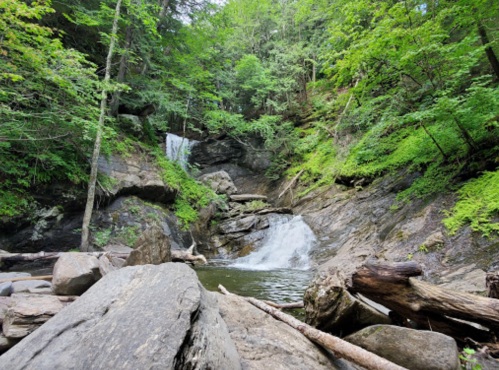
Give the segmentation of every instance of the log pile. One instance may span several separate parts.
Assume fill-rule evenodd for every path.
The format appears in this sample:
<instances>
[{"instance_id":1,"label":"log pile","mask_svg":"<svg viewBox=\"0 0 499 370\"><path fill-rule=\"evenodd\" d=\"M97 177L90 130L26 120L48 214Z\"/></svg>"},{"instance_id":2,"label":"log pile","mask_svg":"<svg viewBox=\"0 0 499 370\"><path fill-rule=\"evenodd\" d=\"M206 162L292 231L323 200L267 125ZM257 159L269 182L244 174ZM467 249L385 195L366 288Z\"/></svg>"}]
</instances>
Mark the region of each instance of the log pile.
<instances>
[{"instance_id":1,"label":"log pile","mask_svg":"<svg viewBox=\"0 0 499 370\"><path fill-rule=\"evenodd\" d=\"M417 324L418 328L440 332L455 338L460 344L473 343L488 346L494 353L496 346L499 329L499 300L456 291L440 287L417 279L422 273L421 267L414 262L402 263L386 263L370 264L364 266L353 274L349 282L349 290L354 293L359 293L391 310L405 322L409 320Z\"/></svg>"}]
</instances>

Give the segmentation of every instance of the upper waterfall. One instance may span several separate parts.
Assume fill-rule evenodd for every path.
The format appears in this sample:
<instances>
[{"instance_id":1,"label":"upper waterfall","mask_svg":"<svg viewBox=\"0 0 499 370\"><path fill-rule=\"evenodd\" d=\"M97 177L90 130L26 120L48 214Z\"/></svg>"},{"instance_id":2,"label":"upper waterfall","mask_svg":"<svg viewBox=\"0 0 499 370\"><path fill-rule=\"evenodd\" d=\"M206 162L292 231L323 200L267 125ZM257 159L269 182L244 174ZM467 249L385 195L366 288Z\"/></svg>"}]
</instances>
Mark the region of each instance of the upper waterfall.
<instances>
[{"instance_id":1,"label":"upper waterfall","mask_svg":"<svg viewBox=\"0 0 499 370\"><path fill-rule=\"evenodd\" d=\"M190 149L199 141L190 140L186 138L181 137L171 133L166 133L166 156L173 161L178 162L186 170L190 153Z\"/></svg>"},{"instance_id":2,"label":"upper waterfall","mask_svg":"<svg viewBox=\"0 0 499 370\"><path fill-rule=\"evenodd\" d=\"M311 229L303 220L301 216L296 216L291 218L281 215L277 215L270 219L270 225L268 230L269 236L267 241L261 248L242 258L238 258L232 266L237 268L259 270L271 270L281 268L286 268L306 270L310 267L309 251L316 245L317 239L314 233Z\"/></svg>"}]
</instances>

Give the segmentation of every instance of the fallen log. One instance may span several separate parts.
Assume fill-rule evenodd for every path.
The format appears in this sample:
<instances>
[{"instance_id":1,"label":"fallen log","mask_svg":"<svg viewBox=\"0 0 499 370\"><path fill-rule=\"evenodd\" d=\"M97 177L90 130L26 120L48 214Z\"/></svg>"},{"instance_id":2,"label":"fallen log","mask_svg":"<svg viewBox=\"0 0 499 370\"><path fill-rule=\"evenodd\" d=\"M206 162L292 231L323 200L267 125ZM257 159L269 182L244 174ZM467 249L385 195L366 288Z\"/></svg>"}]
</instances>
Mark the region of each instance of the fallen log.
<instances>
[{"instance_id":1,"label":"fallen log","mask_svg":"<svg viewBox=\"0 0 499 370\"><path fill-rule=\"evenodd\" d=\"M0 280L0 283L9 282L25 281L30 280L45 280L50 281L53 279L53 275L46 275L42 276L38 276L22 277L15 278L5 279Z\"/></svg>"},{"instance_id":2,"label":"fallen log","mask_svg":"<svg viewBox=\"0 0 499 370\"><path fill-rule=\"evenodd\" d=\"M421 268L413 262L408 263L382 263L365 265L351 276L350 289L394 311L403 317L413 320L420 326L449 335L463 342L469 337L481 342L494 341L494 333L471 326L461 320L476 323L497 331L499 327L499 304L498 300L460 292L444 288L418 280L413 277L421 274Z\"/></svg>"},{"instance_id":3,"label":"fallen log","mask_svg":"<svg viewBox=\"0 0 499 370\"><path fill-rule=\"evenodd\" d=\"M272 307L279 309L289 309L304 308L304 303L302 302L298 302L283 304L277 304L273 302L267 301L262 301L266 304Z\"/></svg>"},{"instance_id":4,"label":"fallen log","mask_svg":"<svg viewBox=\"0 0 499 370\"><path fill-rule=\"evenodd\" d=\"M207 261L203 254L197 255L193 255L194 248L196 245L195 243L191 245L188 250L184 251L185 250L171 250L171 254L172 262L180 262L196 264L199 263L207 264Z\"/></svg>"},{"instance_id":5,"label":"fallen log","mask_svg":"<svg viewBox=\"0 0 499 370\"><path fill-rule=\"evenodd\" d=\"M499 298L499 272L488 272L486 276L486 283L487 297L492 298Z\"/></svg>"},{"instance_id":6,"label":"fallen log","mask_svg":"<svg viewBox=\"0 0 499 370\"><path fill-rule=\"evenodd\" d=\"M123 258L127 258L129 254L127 253L120 253L98 252L42 252L35 253L23 253L19 254L17 253L4 253L0 254L0 262L26 262L57 259L64 253L80 253L98 258L105 254L110 254L114 257Z\"/></svg>"},{"instance_id":7,"label":"fallen log","mask_svg":"<svg viewBox=\"0 0 499 370\"><path fill-rule=\"evenodd\" d=\"M298 172L298 173L290 182L282 192L278 195L278 199L280 199L294 184L297 181L304 171L303 168L302 170Z\"/></svg>"},{"instance_id":8,"label":"fallen log","mask_svg":"<svg viewBox=\"0 0 499 370\"><path fill-rule=\"evenodd\" d=\"M261 301L251 297L243 297L237 296L252 304L277 319L287 324L302 333L305 337L318 344L330 351L338 358L343 358L355 364L363 367L369 370L408 370L361 348L345 341L341 339L317 330L293 317L282 312L268 305ZM222 285L217 286L221 292L226 295L238 296L228 292Z\"/></svg>"}]
</instances>

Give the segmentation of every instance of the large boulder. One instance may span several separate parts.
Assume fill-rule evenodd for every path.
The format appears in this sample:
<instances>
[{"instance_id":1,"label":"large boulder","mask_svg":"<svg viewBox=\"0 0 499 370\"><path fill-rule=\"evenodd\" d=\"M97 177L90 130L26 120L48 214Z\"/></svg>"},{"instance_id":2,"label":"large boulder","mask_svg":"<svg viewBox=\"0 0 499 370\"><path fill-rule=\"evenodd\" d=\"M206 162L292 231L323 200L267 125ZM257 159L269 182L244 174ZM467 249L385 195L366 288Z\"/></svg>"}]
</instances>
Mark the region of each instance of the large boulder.
<instances>
[{"instance_id":1,"label":"large boulder","mask_svg":"<svg viewBox=\"0 0 499 370\"><path fill-rule=\"evenodd\" d=\"M99 262L96 257L74 252L66 253L59 258L54 267L53 274L52 287L55 294L64 295L80 295L83 293L98 280L101 278L100 267Z\"/></svg>"},{"instance_id":2,"label":"large boulder","mask_svg":"<svg viewBox=\"0 0 499 370\"><path fill-rule=\"evenodd\" d=\"M330 355L308 340L300 333L286 324L276 320L270 316L239 297L227 296L217 294L221 314L228 327L231 338L235 343L240 356L243 369L248 370L287 370L291 369L312 370L329 370L340 369L345 370L352 369L351 365L345 361L333 359Z\"/></svg>"},{"instance_id":3,"label":"large boulder","mask_svg":"<svg viewBox=\"0 0 499 370\"><path fill-rule=\"evenodd\" d=\"M206 184L210 186L212 190L219 194L224 194L229 195L237 193L237 188L233 182L229 174L226 171L222 170L216 172L205 174L199 177L199 180Z\"/></svg>"},{"instance_id":4,"label":"large boulder","mask_svg":"<svg viewBox=\"0 0 499 370\"><path fill-rule=\"evenodd\" d=\"M20 339L30 334L69 304L73 300L67 300L66 297L60 297L47 295L13 294L9 305L6 311L3 323L3 333L7 338Z\"/></svg>"},{"instance_id":5,"label":"large boulder","mask_svg":"<svg viewBox=\"0 0 499 370\"><path fill-rule=\"evenodd\" d=\"M132 252L125 262L125 266L131 266L149 264L156 265L172 261L170 239L159 226L153 225L142 234L137 241Z\"/></svg>"},{"instance_id":6,"label":"large boulder","mask_svg":"<svg viewBox=\"0 0 499 370\"><path fill-rule=\"evenodd\" d=\"M452 338L440 333L425 331L420 331L401 327L384 325L375 325L348 336L345 340L387 359L410 370L457 370L461 369L458 350L456 343Z\"/></svg>"},{"instance_id":7,"label":"large boulder","mask_svg":"<svg viewBox=\"0 0 499 370\"><path fill-rule=\"evenodd\" d=\"M240 370L241 366L235 347L229 336L227 327L217 311L215 300L205 298L208 294L200 284L194 271L184 264L166 263L158 266L150 265L128 267L108 274L71 305L6 353L0 359L0 370L9 370L126 369L200 369Z\"/></svg>"}]
</instances>

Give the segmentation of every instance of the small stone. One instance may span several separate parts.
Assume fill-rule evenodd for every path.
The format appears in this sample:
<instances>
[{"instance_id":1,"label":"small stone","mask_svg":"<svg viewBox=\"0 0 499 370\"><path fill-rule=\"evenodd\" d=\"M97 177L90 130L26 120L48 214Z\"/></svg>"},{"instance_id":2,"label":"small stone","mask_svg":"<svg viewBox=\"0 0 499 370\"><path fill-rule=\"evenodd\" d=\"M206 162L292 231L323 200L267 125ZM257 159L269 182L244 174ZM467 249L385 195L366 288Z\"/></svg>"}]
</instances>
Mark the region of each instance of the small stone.
<instances>
[{"instance_id":1,"label":"small stone","mask_svg":"<svg viewBox=\"0 0 499 370\"><path fill-rule=\"evenodd\" d=\"M0 283L0 296L9 296L11 292L11 290L12 282L3 282L5 283Z\"/></svg>"},{"instance_id":2,"label":"small stone","mask_svg":"<svg viewBox=\"0 0 499 370\"><path fill-rule=\"evenodd\" d=\"M363 348L410 370L456 370L460 369L459 355L456 343L452 338L440 333L428 331L421 331L401 327L385 325L375 325L364 329L349 336L344 339L349 342Z\"/></svg>"},{"instance_id":3,"label":"small stone","mask_svg":"<svg viewBox=\"0 0 499 370\"><path fill-rule=\"evenodd\" d=\"M51 288L52 284L49 282L42 280L29 280L25 281L21 281L13 282L11 288L11 294L27 292L31 289L42 288Z\"/></svg>"}]
</instances>

